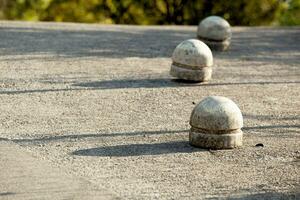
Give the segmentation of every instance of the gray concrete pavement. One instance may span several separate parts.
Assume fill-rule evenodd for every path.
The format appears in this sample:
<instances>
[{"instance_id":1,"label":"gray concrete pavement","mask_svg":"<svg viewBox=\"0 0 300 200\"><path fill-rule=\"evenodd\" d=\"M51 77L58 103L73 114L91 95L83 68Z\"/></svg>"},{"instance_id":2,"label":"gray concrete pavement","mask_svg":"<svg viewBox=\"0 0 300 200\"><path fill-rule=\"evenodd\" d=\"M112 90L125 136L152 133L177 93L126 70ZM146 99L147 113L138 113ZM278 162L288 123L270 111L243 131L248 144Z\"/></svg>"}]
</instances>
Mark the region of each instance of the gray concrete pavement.
<instances>
[{"instance_id":1,"label":"gray concrete pavement","mask_svg":"<svg viewBox=\"0 0 300 200\"><path fill-rule=\"evenodd\" d=\"M46 161L34 157L15 144L5 141L0 141L0 199L18 199L22 200L29 199L71 199L115 199L113 196L103 189L102 190L91 185L88 181L68 175Z\"/></svg>"},{"instance_id":2,"label":"gray concrete pavement","mask_svg":"<svg viewBox=\"0 0 300 200\"><path fill-rule=\"evenodd\" d=\"M0 22L0 137L7 141L0 141L1 157L1 189L1 198L30 198L36 195L41 198L54 197L58 199L68 198L74 194L90 199L94 198L93 192L102 196L108 194L125 199L207 199L222 198L245 199L299 199L300 117L300 58L300 27L273 28L259 27L234 27L231 46L227 52L213 52L214 60L212 80L204 84L193 84L177 82L169 74L172 50L184 39L196 38L197 26L120 26L61 23L44 23ZM209 95L225 96L237 103L244 117L244 136L243 147L234 150L212 151L191 147L188 143L189 118L193 108L200 100ZM255 147L259 143L263 143L264 147ZM18 187L14 182L21 182Z\"/></svg>"}]
</instances>

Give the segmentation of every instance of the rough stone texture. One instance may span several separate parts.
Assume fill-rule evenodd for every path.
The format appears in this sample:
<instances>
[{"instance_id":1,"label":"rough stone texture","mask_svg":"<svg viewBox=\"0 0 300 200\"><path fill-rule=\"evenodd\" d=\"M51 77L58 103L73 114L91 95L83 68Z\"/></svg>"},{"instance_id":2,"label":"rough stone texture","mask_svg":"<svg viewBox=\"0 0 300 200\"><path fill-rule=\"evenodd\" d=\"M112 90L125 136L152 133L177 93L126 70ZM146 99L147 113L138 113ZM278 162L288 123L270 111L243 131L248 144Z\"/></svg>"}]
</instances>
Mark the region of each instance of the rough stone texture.
<instances>
[{"instance_id":1,"label":"rough stone texture","mask_svg":"<svg viewBox=\"0 0 300 200\"><path fill-rule=\"evenodd\" d=\"M234 131L221 134L217 133L208 133L205 129L204 131L191 128L189 135L189 140L190 144L196 147L199 147L209 149L231 149L236 148L242 146L243 136L243 132L239 129Z\"/></svg>"},{"instance_id":2,"label":"rough stone texture","mask_svg":"<svg viewBox=\"0 0 300 200\"><path fill-rule=\"evenodd\" d=\"M208 67L213 65L213 58L211 50L210 50L206 44L198 40L194 39L190 39L182 42L176 47L172 55L172 60L174 63L178 63L184 65L191 68L192 69L199 69L203 67Z\"/></svg>"},{"instance_id":3,"label":"rough stone texture","mask_svg":"<svg viewBox=\"0 0 300 200\"><path fill-rule=\"evenodd\" d=\"M170 75L177 78L178 79L193 81L197 82L201 81L202 82L208 81L211 79L212 73L212 67L204 67L200 69L189 69L182 67L178 67L172 63L170 71Z\"/></svg>"},{"instance_id":4,"label":"rough stone texture","mask_svg":"<svg viewBox=\"0 0 300 200\"><path fill-rule=\"evenodd\" d=\"M236 104L231 100L225 97L219 96L211 96L205 98L201 101L199 103L193 110L191 114L190 121L190 125L193 127L200 128L208 130L216 131L221 130L230 130L241 129L243 126L243 119L242 114L240 110Z\"/></svg>"},{"instance_id":5,"label":"rough stone texture","mask_svg":"<svg viewBox=\"0 0 300 200\"><path fill-rule=\"evenodd\" d=\"M224 51L228 49L230 45L231 40L229 39L221 41L217 41L209 40L202 38L199 37L197 38L209 46L212 50L220 51Z\"/></svg>"},{"instance_id":6,"label":"rough stone texture","mask_svg":"<svg viewBox=\"0 0 300 200\"><path fill-rule=\"evenodd\" d=\"M242 146L242 131L240 130L243 126L243 118L240 110L236 104L231 100L225 97L217 96L210 96L202 100L193 110L191 115L190 120L191 129L189 135L189 140L191 145L204 148L217 149L229 149L237 147Z\"/></svg>"},{"instance_id":7,"label":"rough stone texture","mask_svg":"<svg viewBox=\"0 0 300 200\"><path fill-rule=\"evenodd\" d=\"M199 39L205 43L213 50L217 50L222 51L228 49L229 46L231 41L231 37L232 33L231 32L231 28L228 22L224 19L220 17L216 16L211 16L204 19L200 22L198 27L197 34L198 39Z\"/></svg>"},{"instance_id":8,"label":"rough stone texture","mask_svg":"<svg viewBox=\"0 0 300 200\"><path fill-rule=\"evenodd\" d=\"M218 41L222 41L231 38L232 33L231 32L231 28L228 22L224 19L218 16L211 16L202 20L199 24L197 32L198 37L200 37Z\"/></svg>"},{"instance_id":9,"label":"rough stone texture","mask_svg":"<svg viewBox=\"0 0 300 200\"><path fill-rule=\"evenodd\" d=\"M5 138L17 144L21 151L27 152L39 160L45 160L74 178L79 177L93 186L112 192L122 199L255 199L299 199L300 115L300 94L299 69L300 61L299 28L233 27L232 43L228 52L214 52L214 71L212 81L202 84L189 84L173 81L169 74L172 53L177 44L187 39L195 37L197 27L177 26L112 26L77 24L34 23L14 22L0 22L0 137ZM225 96L235 101L243 112L244 120L243 148L223 151L210 151L193 147L188 144L189 118L192 110L200 99L214 95ZM265 147L254 147L261 142ZM6 198L2 189L1 199Z\"/></svg>"},{"instance_id":10,"label":"rough stone texture","mask_svg":"<svg viewBox=\"0 0 300 200\"><path fill-rule=\"evenodd\" d=\"M180 79L202 82L203 81L207 81L211 78L212 70L211 66L213 65L213 57L211 51L207 45L202 42L198 40L193 39L189 39L182 42L176 47L172 55L172 62L170 73L171 75Z\"/></svg>"}]
</instances>

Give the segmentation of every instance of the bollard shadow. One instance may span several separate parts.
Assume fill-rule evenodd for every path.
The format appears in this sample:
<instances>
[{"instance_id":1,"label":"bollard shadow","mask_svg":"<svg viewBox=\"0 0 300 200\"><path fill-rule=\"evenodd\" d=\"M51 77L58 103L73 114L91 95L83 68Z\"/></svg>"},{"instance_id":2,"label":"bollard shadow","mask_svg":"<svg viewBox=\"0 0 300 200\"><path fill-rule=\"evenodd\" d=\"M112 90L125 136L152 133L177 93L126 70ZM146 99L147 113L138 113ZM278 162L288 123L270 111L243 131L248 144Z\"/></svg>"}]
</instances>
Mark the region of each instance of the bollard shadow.
<instances>
[{"instance_id":1,"label":"bollard shadow","mask_svg":"<svg viewBox=\"0 0 300 200\"><path fill-rule=\"evenodd\" d=\"M12 192L2 192L1 194L0 192L0 196L5 196L16 195L16 193Z\"/></svg>"},{"instance_id":2,"label":"bollard shadow","mask_svg":"<svg viewBox=\"0 0 300 200\"><path fill-rule=\"evenodd\" d=\"M300 81L259 81L237 82L223 82L218 83L204 82L199 82L201 83L196 82L176 79L166 78L159 78L157 79L131 79L109 80L101 81L81 82L72 84L72 86L79 87L87 88L110 89L134 88L150 88L173 87L198 87L202 86L205 87L216 86L239 85L256 85L279 84L296 84L300 83Z\"/></svg>"},{"instance_id":3,"label":"bollard shadow","mask_svg":"<svg viewBox=\"0 0 300 200\"><path fill-rule=\"evenodd\" d=\"M64 135L54 136L48 135L50 136L45 136L42 138L21 139L14 139L11 141L18 143L45 143L59 141L57 142L68 140L66 141L81 139L86 139L90 138L95 139L95 138L112 137L139 136L160 135L165 134L186 133L190 130L157 130L155 131L146 131L126 132L106 133L101 133L87 134L89 133L83 134L76 134ZM8 140L4 138L3 138L2 140Z\"/></svg>"},{"instance_id":4,"label":"bollard shadow","mask_svg":"<svg viewBox=\"0 0 300 200\"><path fill-rule=\"evenodd\" d=\"M70 87L66 88L48 89L40 89L18 90L14 90L0 91L0 96L1 94L14 95L36 93L61 92L75 91L94 90L116 89L135 88L161 88L166 87L164 88L181 87L214 87L218 86L253 85L267 85L272 84L276 85L281 84L299 84L300 81L259 81L237 82L221 82L217 83L207 82L203 82L199 83L190 81L174 79L170 78L158 78L156 79L129 79L111 80L97 81L83 82L73 83Z\"/></svg>"},{"instance_id":5,"label":"bollard shadow","mask_svg":"<svg viewBox=\"0 0 300 200\"><path fill-rule=\"evenodd\" d=\"M157 143L149 144L133 144L125 145L109 146L86 149L83 149L72 152L72 155L81 156L90 156L111 157L121 157L134 156L157 155L166 154L185 153L202 152L208 150L196 148L191 146L188 142L184 141L178 141L174 142Z\"/></svg>"},{"instance_id":6,"label":"bollard shadow","mask_svg":"<svg viewBox=\"0 0 300 200\"><path fill-rule=\"evenodd\" d=\"M71 86L87 88L110 89L132 88L151 88L172 87L190 87L204 85L208 84L205 82L199 82L184 80L168 78L157 78L155 79L130 79L108 80L101 81L81 82L73 84Z\"/></svg>"}]
</instances>

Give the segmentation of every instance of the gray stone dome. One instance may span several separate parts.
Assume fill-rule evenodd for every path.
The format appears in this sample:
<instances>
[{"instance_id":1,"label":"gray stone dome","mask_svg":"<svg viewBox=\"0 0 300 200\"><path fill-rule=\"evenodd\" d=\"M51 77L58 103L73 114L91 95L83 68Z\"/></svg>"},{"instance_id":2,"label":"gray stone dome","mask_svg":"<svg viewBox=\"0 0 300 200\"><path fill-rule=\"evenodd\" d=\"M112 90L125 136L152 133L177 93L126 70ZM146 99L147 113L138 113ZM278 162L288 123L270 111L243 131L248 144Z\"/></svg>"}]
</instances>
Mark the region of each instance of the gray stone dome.
<instances>
[{"instance_id":1,"label":"gray stone dome","mask_svg":"<svg viewBox=\"0 0 300 200\"><path fill-rule=\"evenodd\" d=\"M242 114L240 110L236 104L231 100L225 97L217 96L211 96L202 100L193 110L190 119L190 124L192 127L207 130L217 131L221 131L241 129L243 125L243 119Z\"/></svg>"},{"instance_id":2,"label":"gray stone dome","mask_svg":"<svg viewBox=\"0 0 300 200\"><path fill-rule=\"evenodd\" d=\"M197 34L198 38L208 39L212 40L221 41L226 40L231 38L231 31L230 24L224 19L218 16L211 16L206 18L199 23Z\"/></svg>"},{"instance_id":3,"label":"gray stone dome","mask_svg":"<svg viewBox=\"0 0 300 200\"><path fill-rule=\"evenodd\" d=\"M200 69L203 67L208 67L213 65L213 58L212 53L209 47L204 43L198 40L194 39L190 39L182 42L176 47L173 53L172 58L173 64L177 66L182 66L186 68L195 69Z\"/></svg>"}]
</instances>

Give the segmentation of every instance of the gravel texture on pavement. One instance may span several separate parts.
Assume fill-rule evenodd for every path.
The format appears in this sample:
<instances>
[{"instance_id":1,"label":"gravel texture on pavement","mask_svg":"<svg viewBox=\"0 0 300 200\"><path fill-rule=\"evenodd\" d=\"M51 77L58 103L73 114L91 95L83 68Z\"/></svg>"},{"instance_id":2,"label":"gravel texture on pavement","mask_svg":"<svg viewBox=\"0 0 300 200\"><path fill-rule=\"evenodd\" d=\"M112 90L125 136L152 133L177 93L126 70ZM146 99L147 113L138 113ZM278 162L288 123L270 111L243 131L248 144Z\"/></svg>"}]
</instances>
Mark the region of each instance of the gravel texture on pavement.
<instances>
[{"instance_id":1,"label":"gravel texture on pavement","mask_svg":"<svg viewBox=\"0 0 300 200\"><path fill-rule=\"evenodd\" d=\"M50 183L48 192L63 199L67 191L62 188L75 179L71 192L86 181L87 190L94 188L108 196L124 199L213 199L217 198L248 199L300 199L300 41L300 28L233 27L231 45L227 52L213 52L214 60L212 79L208 83L196 84L176 81L169 74L172 52L179 43L187 39L196 38L197 26L140 26L96 25L65 23L33 23L0 21L0 153L1 157L0 186L7 177L3 171L8 171L7 167L14 169L18 163L26 169L30 169L27 159L35 163L36 170L32 170L32 176L37 173L42 177L58 176L67 177L54 179L62 186L60 197ZM207 96L224 96L233 100L240 108L244 117L244 139L242 148L215 151L191 147L188 142L189 118L194 105ZM17 199L19 195L34 196L31 189L8 187L9 181L5 190L0 188L0 199ZM45 168L47 174L43 176L40 172L41 168ZM33 178L29 183L36 185ZM31 170L23 170L29 175ZM43 185L43 191L47 191L47 187ZM20 158L24 153L24 161Z\"/></svg>"}]
</instances>

